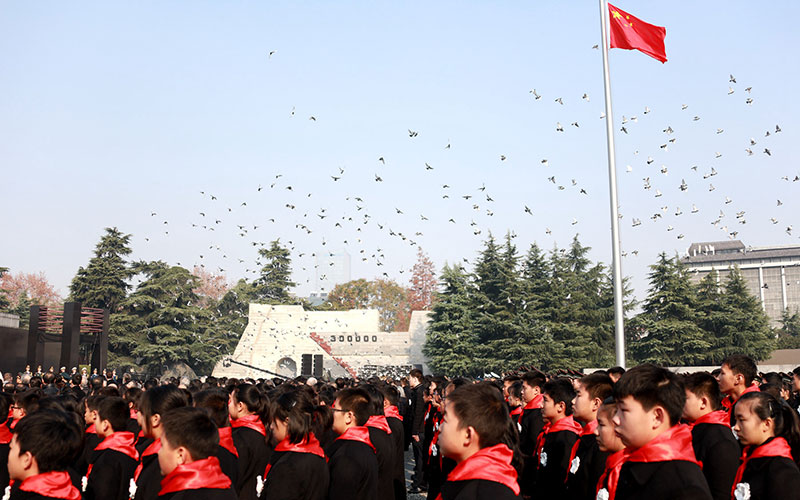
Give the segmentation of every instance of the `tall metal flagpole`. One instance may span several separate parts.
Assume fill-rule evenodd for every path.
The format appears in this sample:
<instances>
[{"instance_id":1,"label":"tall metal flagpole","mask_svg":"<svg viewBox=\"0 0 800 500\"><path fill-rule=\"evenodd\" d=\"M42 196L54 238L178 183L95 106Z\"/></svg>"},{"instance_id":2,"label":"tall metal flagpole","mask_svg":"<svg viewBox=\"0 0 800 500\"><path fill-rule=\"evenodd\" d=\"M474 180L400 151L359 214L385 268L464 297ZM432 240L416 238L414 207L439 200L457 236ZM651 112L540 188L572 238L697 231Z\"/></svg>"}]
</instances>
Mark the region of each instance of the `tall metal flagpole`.
<instances>
[{"instance_id":1,"label":"tall metal flagpole","mask_svg":"<svg viewBox=\"0 0 800 500\"><path fill-rule=\"evenodd\" d=\"M609 44L608 25L609 25L607 0L599 0L601 15L602 48L604 77L605 101L605 116L607 135L611 222L612 236L612 273L613 281L616 351L616 361L619 366L625 367L625 350L623 296L623 287L621 267L621 260L617 190L617 177L616 173L614 135L608 56Z\"/></svg>"}]
</instances>

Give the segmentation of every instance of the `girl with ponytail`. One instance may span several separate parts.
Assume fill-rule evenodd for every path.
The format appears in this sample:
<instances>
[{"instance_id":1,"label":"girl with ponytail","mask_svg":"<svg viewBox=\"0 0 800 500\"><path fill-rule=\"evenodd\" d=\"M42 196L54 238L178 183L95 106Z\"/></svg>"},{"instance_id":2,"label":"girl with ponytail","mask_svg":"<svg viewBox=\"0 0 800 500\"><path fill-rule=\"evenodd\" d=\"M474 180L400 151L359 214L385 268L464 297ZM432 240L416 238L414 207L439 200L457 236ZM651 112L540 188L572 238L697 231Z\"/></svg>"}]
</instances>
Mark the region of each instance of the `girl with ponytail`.
<instances>
[{"instance_id":1,"label":"girl with ponytail","mask_svg":"<svg viewBox=\"0 0 800 500\"><path fill-rule=\"evenodd\" d=\"M271 449L268 445L269 438L266 427L269 423L269 401L266 395L255 385L244 383L235 386L229 396L228 407L232 429L232 437L235 447L239 454L239 462L238 480L234 488L240 500L256 500L258 496L257 491L257 477L261 477L266 467L270 457Z\"/></svg>"},{"instance_id":2,"label":"girl with ponytail","mask_svg":"<svg viewBox=\"0 0 800 500\"><path fill-rule=\"evenodd\" d=\"M753 500L785 498L796 498L800 487L800 470L797 465L800 458L800 425L797 414L783 401L763 392L752 392L741 396L734 408L735 424L734 429L744 449L732 490L732 499L737 500Z\"/></svg>"}]
</instances>

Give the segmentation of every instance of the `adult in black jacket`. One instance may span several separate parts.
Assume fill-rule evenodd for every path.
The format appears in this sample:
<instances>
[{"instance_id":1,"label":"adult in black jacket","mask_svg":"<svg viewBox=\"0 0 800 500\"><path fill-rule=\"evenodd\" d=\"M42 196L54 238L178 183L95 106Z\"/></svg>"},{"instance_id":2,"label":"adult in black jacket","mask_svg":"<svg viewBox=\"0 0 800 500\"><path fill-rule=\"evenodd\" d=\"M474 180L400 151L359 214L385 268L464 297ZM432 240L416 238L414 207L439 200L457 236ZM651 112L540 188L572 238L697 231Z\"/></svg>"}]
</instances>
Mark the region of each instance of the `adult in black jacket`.
<instances>
[{"instance_id":1,"label":"adult in black jacket","mask_svg":"<svg viewBox=\"0 0 800 500\"><path fill-rule=\"evenodd\" d=\"M412 369L409 374L409 414L410 420L408 426L414 459L414 471L412 475L412 484L409 492L418 492L426 488L423 477L424 469L425 455L423 446L425 417L425 412L426 406L424 397L427 390L427 386L424 382L422 371L418 369Z\"/></svg>"},{"instance_id":2,"label":"adult in black jacket","mask_svg":"<svg viewBox=\"0 0 800 500\"><path fill-rule=\"evenodd\" d=\"M370 410L369 395L362 389L352 388L339 391L332 407L333 413L333 429L341 435L324 450L329 459L330 482L328 494L328 500L372 500L378 498L378 463L374 447L369 439L369 431L365 425L369 417Z\"/></svg>"},{"instance_id":3,"label":"adult in black jacket","mask_svg":"<svg viewBox=\"0 0 800 500\"><path fill-rule=\"evenodd\" d=\"M236 448L239 454L239 464L238 483L234 486L240 500L255 500L257 496L257 476L262 476L267 465L272 451L268 444L268 438L265 423L269 421L269 401L266 395L257 387L251 384L239 384L230 395L228 408L233 429L232 436Z\"/></svg>"}]
</instances>

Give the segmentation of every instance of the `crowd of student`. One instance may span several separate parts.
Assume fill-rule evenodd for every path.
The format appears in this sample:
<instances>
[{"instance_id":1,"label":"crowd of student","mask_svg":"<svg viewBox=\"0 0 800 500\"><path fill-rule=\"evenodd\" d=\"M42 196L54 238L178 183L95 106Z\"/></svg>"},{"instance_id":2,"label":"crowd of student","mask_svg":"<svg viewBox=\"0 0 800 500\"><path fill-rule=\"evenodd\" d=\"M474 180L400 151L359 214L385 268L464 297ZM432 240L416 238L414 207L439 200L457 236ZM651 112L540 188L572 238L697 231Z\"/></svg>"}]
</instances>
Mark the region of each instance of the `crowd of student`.
<instances>
[{"instance_id":1,"label":"crowd of student","mask_svg":"<svg viewBox=\"0 0 800 500\"><path fill-rule=\"evenodd\" d=\"M410 492L441 500L506 499L723 499L746 500L800 498L800 418L797 411L800 373L759 375L754 361L738 354L725 360L719 370L681 375L653 365L640 365L626 372L620 368L578 376L549 376L537 371L508 375L502 380L430 377L415 369L402 381L372 379L362 382L340 379L330 384L300 377L293 380L214 379L123 382L105 374L92 377L27 374L26 380L6 383L0 397L0 415L9 415L0 426L0 459L0 481L6 488L4 499L127 500L183 499L215 500L326 499L405 500L404 450L412 447L415 464Z\"/></svg>"}]
</instances>

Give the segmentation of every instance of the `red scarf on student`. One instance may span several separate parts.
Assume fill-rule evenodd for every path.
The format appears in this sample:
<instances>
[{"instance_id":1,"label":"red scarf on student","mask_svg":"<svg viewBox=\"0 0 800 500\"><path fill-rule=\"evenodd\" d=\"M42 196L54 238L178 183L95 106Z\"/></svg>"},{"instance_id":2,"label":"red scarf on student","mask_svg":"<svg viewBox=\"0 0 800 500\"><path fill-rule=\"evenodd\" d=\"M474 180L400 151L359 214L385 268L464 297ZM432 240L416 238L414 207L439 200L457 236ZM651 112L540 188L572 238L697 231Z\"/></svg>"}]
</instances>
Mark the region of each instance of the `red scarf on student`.
<instances>
[{"instance_id":1,"label":"red scarf on student","mask_svg":"<svg viewBox=\"0 0 800 500\"><path fill-rule=\"evenodd\" d=\"M510 465L514 453L504 444L498 444L494 446L482 449L457 465L449 474L445 480L448 482L480 479L500 483L511 489L518 496L520 492L516 470ZM437 500L442 500L441 493L437 496Z\"/></svg>"},{"instance_id":2,"label":"red scarf on student","mask_svg":"<svg viewBox=\"0 0 800 500\"><path fill-rule=\"evenodd\" d=\"M276 445L274 452L280 452L309 453L321 457L327 461L328 460L319 442L313 433L309 433L307 438L299 443L290 443L288 437L284 439ZM268 464L265 470L263 477L265 480L273 464Z\"/></svg>"},{"instance_id":3,"label":"red scarf on student","mask_svg":"<svg viewBox=\"0 0 800 500\"><path fill-rule=\"evenodd\" d=\"M759 386L755 385L756 384L752 384L746 388L740 396L734 401L731 394L727 396L722 400L721 404L726 411L730 411L736 403L741 396L750 392L760 392Z\"/></svg>"},{"instance_id":4,"label":"red scarf on student","mask_svg":"<svg viewBox=\"0 0 800 500\"><path fill-rule=\"evenodd\" d=\"M702 416L692 423L690 424L690 428L700 424L714 424L723 425L730 428L730 415L726 411L722 410L716 410Z\"/></svg>"},{"instance_id":5,"label":"red scarf on student","mask_svg":"<svg viewBox=\"0 0 800 500\"><path fill-rule=\"evenodd\" d=\"M238 451L235 447L232 438L232 427L228 426L229 427L223 427L218 429L219 433L219 445L233 454L238 457L239 456Z\"/></svg>"},{"instance_id":6,"label":"red scarf on student","mask_svg":"<svg viewBox=\"0 0 800 500\"><path fill-rule=\"evenodd\" d=\"M263 423L258 415L253 414L231 420L231 426L234 428L246 427L255 430L264 436L266 436L266 429Z\"/></svg>"},{"instance_id":7,"label":"red scarf on student","mask_svg":"<svg viewBox=\"0 0 800 500\"><path fill-rule=\"evenodd\" d=\"M85 433L88 434L96 434L96 426L93 422L86 430Z\"/></svg>"},{"instance_id":8,"label":"red scarf on student","mask_svg":"<svg viewBox=\"0 0 800 500\"><path fill-rule=\"evenodd\" d=\"M776 437L760 445L753 450L753 446L746 446L741 457L741 463L738 469L733 483L732 496L735 491L736 487L741 481L748 463L751 459L763 457L784 457L793 460L790 447L785 439L781 437Z\"/></svg>"},{"instance_id":9,"label":"red scarf on student","mask_svg":"<svg viewBox=\"0 0 800 500\"><path fill-rule=\"evenodd\" d=\"M141 459L135 470L134 477L134 481L138 481L138 478L141 473L143 469L144 462L144 458L158 453L161 448L161 442L160 438L156 439L142 452Z\"/></svg>"},{"instance_id":10,"label":"red scarf on student","mask_svg":"<svg viewBox=\"0 0 800 500\"><path fill-rule=\"evenodd\" d=\"M555 432L566 431L574 432L576 434L580 436L582 431L582 427L574 419L571 415L561 419L554 424L546 423L537 438L537 443L535 457L539 458L545 442L545 438L547 434Z\"/></svg>"},{"instance_id":11,"label":"red scarf on student","mask_svg":"<svg viewBox=\"0 0 800 500\"><path fill-rule=\"evenodd\" d=\"M618 482L622 465L624 464L626 457L625 448L612 454L607 457L604 471L600 478L596 487L596 493L602 488L606 488L609 494L608 500L614 500L616 489Z\"/></svg>"},{"instance_id":12,"label":"red scarf on student","mask_svg":"<svg viewBox=\"0 0 800 500\"><path fill-rule=\"evenodd\" d=\"M99 451L109 449L122 453L137 461L140 459L137 451L134 446L134 435L132 432L122 431L112 433L102 441L95 449L95 451ZM93 464L89 464L86 476L88 478L90 475L92 470Z\"/></svg>"},{"instance_id":13,"label":"red scarf on student","mask_svg":"<svg viewBox=\"0 0 800 500\"><path fill-rule=\"evenodd\" d=\"M697 461L692 444L692 437L691 432L688 426L679 424L672 427L643 446L635 450L626 450L627 453L626 462L659 462L677 460L692 462L702 467L701 463Z\"/></svg>"},{"instance_id":14,"label":"red scarf on student","mask_svg":"<svg viewBox=\"0 0 800 500\"><path fill-rule=\"evenodd\" d=\"M384 415L377 415L375 416L370 416L366 424L365 423L366 427L370 427L382 430L388 434L391 434L392 432Z\"/></svg>"},{"instance_id":15,"label":"red scarf on student","mask_svg":"<svg viewBox=\"0 0 800 500\"><path fill-rule=\"evenodd\" d=\"M4 422L3 424L0 424L0 444L7 444L11 442L13 435L11 430L8 425L8 422Z\"/></svg>"},{"instance_id":16,"label":"red scarf on student","mask_svg":"<svg viewBox=\"0 0 800 500\"><path fill-rule=\"evenodd\" d=\"M522 417L525 410L535 409L539 409L543 407L543 396L544 395L540 394L530 401L523 407L523 411L519 414L517 422L519 423Z\"/></svg>"},{"instance_id":17,"label":"red scarf on student","mask_svg":"<svg viewBox=\"0 0 800 500\"><path fill-rule=\"evenodd\" d=\"M598 424L597 420L595 419L584 426L581 431L580 436L581 437L589 435L593 435L596 428L597 428ZM573 461L577 454L578 448L580 444L580 439L578 439L573 446L571 451L569 463L571 467ZM569 474L569 469L568 467L567 478Z\"/></svg>"},{"instance_id":18,"label":"red scarf on student","mask_svg":"<svg viewBox=\"0 0 800 500\"><path fill-rule=\"evenodd\" d=\"M231 487L231 481L222 471L220 467L219 461L216 457L212 456L205 459L198 460L188 464L179 465L161 480L161 489L158 496L179 491L202 489L226 489Z\"/></svg>"},{"instance_id":19,"label":"red scarf on student","mask_svg":"<svg viewBox=\"0 0 800 500\"><path fill-rule=\"evenodd\" d=\"M18 488L22 491L30 492L47 497L68 500L81 500L81 495L77 488L72 484L69 474L65 471L53 471L35 475L25 479Z\"/></svg>"},{"instance_id":20,"label":"red scarf on student","mask_svg":"<svg viewBox=\"0 0 800 500\"><path fill-rule=\"evenodd\" d=\"M510 415L514 421L519 419L519 417L517 417L523 413L523 408L522 406L518 406L516 407L510 411ZM513 418L516 417L518 418Z\"/></svg>"},{"instance_id":21,"label":"red scarf on student","mask_svg":"<svg viewBox=\"0 0 800 500\"><path fill-rule=\"evenodd\" d=\"M136 420L137 418L138 413L136 409L132 408L130 408L130 418Z\"/></svg>"},{"instance_id":22,"label":"red scarf on student","mask_svg":"<svg viewBox=\"0 0 800 500\"><path fill-rule=\"evenodd\" d=\"M369 438L369 434L368 430L366 426L355 426L347 429L344 433L339 436L336 440L348 440L362 442L369 445L374 451L376 451L374 446L371 442Z\"/></svg>"},{"instance_id":23,"label":"red scarf on student","mask_svg":"<svg viewBox=\"0 0 800 500\"><path fill-rule=\"evenodd\" d=\"M385 416L388 417L392 417L398 419L398 420L403 421L403 417L400 415L398 407L394 405L384 408Z\"/></svg>"}]
</instances>

